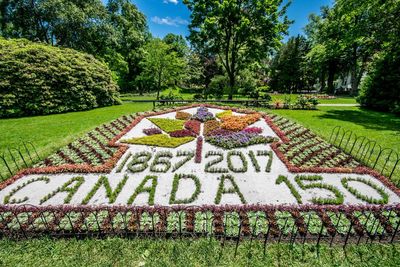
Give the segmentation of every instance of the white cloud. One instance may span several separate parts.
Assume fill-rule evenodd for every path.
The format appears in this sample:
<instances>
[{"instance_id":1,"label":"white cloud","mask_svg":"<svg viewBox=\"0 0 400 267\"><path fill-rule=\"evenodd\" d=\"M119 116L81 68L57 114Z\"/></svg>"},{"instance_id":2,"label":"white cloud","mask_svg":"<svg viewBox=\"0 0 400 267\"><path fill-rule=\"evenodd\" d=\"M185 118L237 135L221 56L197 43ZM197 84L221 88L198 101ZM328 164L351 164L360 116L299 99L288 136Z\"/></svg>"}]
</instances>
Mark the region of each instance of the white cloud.
<instances>
[{"instance_id":1,"label":"white cloud","mask_svg":"<svg viewBox=\"0 0 400 267\"><path fill-rule=\"evenodd\" d=\"M163 0L163 3L168 4L168 3L172 3L176 5L180 2L177 0Z\"/></svg>"},{"instance_id":2,"label":"white cloud","mask_svg":"<svg viewBox=\"0 0 400 267\"><path fill-rule=\"evenodd\" d=\"M151 21L157 24L163 25L167 25L172 26L179 27L179 25L188 25L189 23L188 21L183 19L179 17L172 18L167 16L168 17L161 18L157 16L151 18Z\"/></svg>"}]
</instances>

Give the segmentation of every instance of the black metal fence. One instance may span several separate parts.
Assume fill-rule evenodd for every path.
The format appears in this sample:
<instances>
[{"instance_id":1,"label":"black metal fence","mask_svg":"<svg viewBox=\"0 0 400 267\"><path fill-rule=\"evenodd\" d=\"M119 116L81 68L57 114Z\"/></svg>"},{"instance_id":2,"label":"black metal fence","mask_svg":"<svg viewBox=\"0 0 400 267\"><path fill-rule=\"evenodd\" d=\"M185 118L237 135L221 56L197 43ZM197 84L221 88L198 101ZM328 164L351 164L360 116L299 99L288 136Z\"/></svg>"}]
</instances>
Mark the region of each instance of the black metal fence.
<instances>
[{"instance_id":1,"label":"black metal fence","mask_svg":"<svg viewBox=\"0 0 400 267\"><path fill-rule=\"evenodd\" d=\"M344 129L340 126L336 126L332 131L329 140L330 143L342 149L346 152L350 154L360 162L376 170L390 179L398 186L400 185L400 157L397 152L390 148L384 148L376 141L368 138L362 135L358 135L352 131Z\"/></svg>"},{"instance_id":2,"label":"black metal fence","mask_svg":"<svg viewBox=\"0 0 400 267\"><path fill-rule=\"evenodd\" d=\"M232 240L238 244L243 239L257 239L263 241L265 245L272 242L304 243L309 242L347 245L348 243L375 242L393 243L399 240L400 214L400 205L378 206L317 206L313 205L293 206L240 206L162 207L108 206L75 206L41 207L26 205L24 206L0 206L0 237L16 239L42 236L61 237L99 237L110 236L133 237L154 237L161 238L204 237L217 238L223 240Z\"/></svg>"},{"instance_id":3,"label":"black metal fence","mask_svg":"<svg viewBox=\"0 0 400 267\"><path fill-rule=\"evenodd\" d=\"M33 143L24 141L20 143L20 145L12 148L10 147L0 153L0 181L5 179L10 176L13 176L15 173L24 168L28 168L39 161L40 161L40 157Z\"/></svg>"}]
</instances>

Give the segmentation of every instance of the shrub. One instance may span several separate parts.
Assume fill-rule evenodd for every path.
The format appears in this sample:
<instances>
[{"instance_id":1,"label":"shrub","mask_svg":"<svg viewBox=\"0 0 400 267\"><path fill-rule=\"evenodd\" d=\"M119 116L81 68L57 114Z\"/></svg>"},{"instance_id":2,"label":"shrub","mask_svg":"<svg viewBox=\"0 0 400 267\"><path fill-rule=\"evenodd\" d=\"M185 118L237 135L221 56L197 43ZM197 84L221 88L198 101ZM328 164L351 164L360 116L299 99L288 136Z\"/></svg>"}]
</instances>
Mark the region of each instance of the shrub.
<instances>
[{"instance_id":1,"label":"shrub","mask_svg":"<svg viewBox=\"0 0 400 267\"><path fill-rule=\"evenodd\" d=\"M366 76L362 83L359 97L357 100L361 105L372 109L384 111L389 111L400 115L400 92L399 94L400 86L400 52L398 50L394 52L388 52L377 57L372 64L368 76Z\"/></svg>"},{"instance_id":2,"label":"shrub","mask_svg":"<svg viewBox=\"0 0 400 267\"><path fill-rule=\"evenodd\" d=\"M0 39L0 117L13 117L29 115L41 115L92 109L98 107L113 105L119 102L116 83L112 79L112 74L106 65L90 55L70 49L54 47L25 40L10 40Z\"/></svg>"}]
</instances>

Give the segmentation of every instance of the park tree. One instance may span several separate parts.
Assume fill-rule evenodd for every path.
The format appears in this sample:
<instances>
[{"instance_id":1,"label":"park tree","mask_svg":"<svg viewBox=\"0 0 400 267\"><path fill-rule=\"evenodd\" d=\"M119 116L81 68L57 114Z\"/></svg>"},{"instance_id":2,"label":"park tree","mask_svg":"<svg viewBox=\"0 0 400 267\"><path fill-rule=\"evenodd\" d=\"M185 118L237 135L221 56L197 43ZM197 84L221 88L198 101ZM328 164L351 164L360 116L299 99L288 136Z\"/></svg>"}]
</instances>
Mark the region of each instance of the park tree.
<instances>
[{"instance_id":1,"label":"park tree","mask_svg":"<svg viewBox=\"0 0 400 267\"><path fill-rule=\"evenodd\" d=\"M172 51L176 52L178 56L183 57L187 56L189 52L189 48L184 37L181 35L177 35L172 33L168 33L163 39L163 40L166 44L170 45Z\"/></svg>"},{"instance_id":2,"label":"park tree","mask_svg":"<svg viewBox=\"0 0 400 267\"><path fill-rule=\"evenodd\" d=\"M126 68L119 71L120 81L121 79L120 86L123 91L129 91L135 84L137 88L139 85L134 82L136 78L142 71L140 66L140 62L143 58L144 46L150 38L146 18L143 13L140 12L137 7L128 0L109 0L107 7L110 17L109 19L112 26L115 31L115 46L110 49L107 54L108 58L107 62L113 63L115 59L121 56L126 63ZM120 64L111 64L111 69L116 69L120 68Z\"/></svg>"},{"instance_id":3,"label":"park tree","mask_svg":"<svg viewBox=\"0 0 400 267\"><path fill-rule=\"evenodd\" d=\"M279 45L283 34L287 32L289 21L285 15L287 7L287 5L282 5L282 0L241 0L237 1L223 0L219 1L215 0L183 0L191 12L191 22L189 26L190 31L189 40L196 49L207 51L218 56L228 76L230 89L229 94L229 99L232 99L236 88L237 76L240 70L244 68L248 63L264 58L275 48Z\"/></svg>"},{"instance_id":4,"label":"park tree","mask_svg":"<svg viewBox=\"0 0 400 267\"><path fill-rule=\"evenodd\" d=\"M85 1L75 0L5 0L0 3L1 21L0 25L1 27L2 36L8 38L25 38L34 41L39 41L54 45L63 46L90 53L94 55L105 54L107 47L111 46L114 33L113 28L109 25L107 20L108 16L107 10L100 0L89 0Z\"/></svg>"},{"instance_id":5,"label":"park tree","mask_svg":"<svg viewBox=\"0 0 400 267\"><path fill-rule=\"evenodd\" d=\"M184 72L185 66L185 61L177 55L177 53L172 51L170 46L161 40L156 38L150 41L145 47L145 51L143 60L141 64L143 71L138 78L142 80L145 78L151 78L154 82L157 92L157 101L160 96L160 92L163 87L168 85L176 80L181 78Z\"/></svg>"},{"instance_id":6,"label":"park tree","mask_svg":"<svg viewBox=\"0 0 400 267\"><path fill-rule=\"evenodd\" d=\"M295 37L291 37L279 50L272 61L270 69L270 85L272 90L287 92L297 92L300 90L310 86L307 81L305 58L310 49L309 43L304 36L299 36Z\"/></svg>"}]
</instances>

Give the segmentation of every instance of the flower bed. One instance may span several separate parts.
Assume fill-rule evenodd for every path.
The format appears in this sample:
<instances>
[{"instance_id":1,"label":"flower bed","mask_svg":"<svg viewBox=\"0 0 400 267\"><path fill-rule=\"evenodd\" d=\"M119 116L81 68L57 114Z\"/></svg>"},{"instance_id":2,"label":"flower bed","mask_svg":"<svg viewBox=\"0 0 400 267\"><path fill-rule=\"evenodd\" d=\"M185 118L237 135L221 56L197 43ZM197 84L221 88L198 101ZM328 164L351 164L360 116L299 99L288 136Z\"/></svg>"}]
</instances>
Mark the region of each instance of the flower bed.
<instances>
[{"instance_id":1,"label":"flower bed","mask_svg":"<svg viewBox=\"0 0 400 267\"><path fill-rule=\"evenodd\" d=\"M98 142L89 146L81 139L70 144L50 157L61 157L60 165L48 166L52 161L48 159L39 164L45 166L25 170L6 182L1 184L0 199L7 199L8 203L19 203L60 204L60 202L76 204L90 204L94 203L111 204L115 201L124 205L128 203L136 204L136 197L128 194L155 194L152 199L141 205L158 204L162 198L171 194L165 181L173 178L172 174L188 174L196 176L189 179L182 179L183 185L176 190L176 199L180 199L198 201L192 205L256 203L329 204L392 204L399 200L399 190L385 178L369 168L363 167L352 158L315 135L304 127L279 117L250 111L227 108L230 112L219 120L217 114L221 114L222 107L207 106L214 119L203 122L197 120L179 121L174 119L178 111L196 115L205 111L204 107L191 106L157 112L143 113L121 119L100 127L84 137ZM235 121L239 119L250 125L238 131L222 128L222 124L230 120ZM93 180L95 173L108 173L109 177L97 176L98 180L90 190L77 190L88 185L86 173L91 174ZM158 128L149 128L151 122L167 130L178 129L167 134L146 135L162 130ZM25 196L28 187L43 190L43 196ZM196 178L200 180L201 192L196 199L190 197L194 186L198 186ZM271 195L269 189L286 190L285 194ZM105 197L95 192L104 187L107 193ZM265 135L272 129L279 138ZM218 181L218 188L209 188L212 181ZM49 174L39 179L31 174ZM59 197L60 193L68 193L66 198ZM82 195L82 192L94 192L89 195ZM74 171L81 176L73 176ZM135 188L125 188L135 184ZM56 183L57 178L64 180ZM12 184L21 179L21 183ZM215 195L217 191L222 195ZM336 173L333 177L330 173Z\"/></svg>"},{"instance_id":2,"label":"flower bed","mask_svg":"<svg viewBox=\"0 0 400 267\"><path fill-rule=\"evenodd\" d=\"M127 139L122 141L123 143L130 144L144 145L151 146L155 146L171 148L175 148L180 146L186 143L190 142L194 140L194 137L189 136L181 137L170 137L166 135L160 134L159 135L155 135L137 138Z\"/></svg>"}]
</instances>

